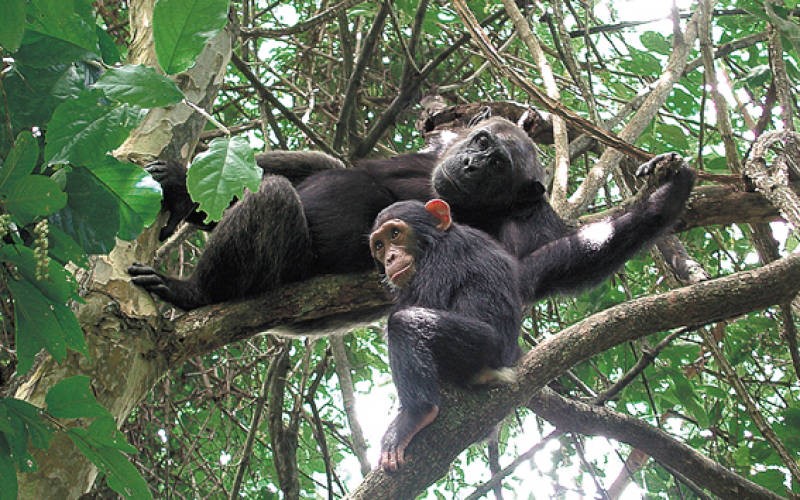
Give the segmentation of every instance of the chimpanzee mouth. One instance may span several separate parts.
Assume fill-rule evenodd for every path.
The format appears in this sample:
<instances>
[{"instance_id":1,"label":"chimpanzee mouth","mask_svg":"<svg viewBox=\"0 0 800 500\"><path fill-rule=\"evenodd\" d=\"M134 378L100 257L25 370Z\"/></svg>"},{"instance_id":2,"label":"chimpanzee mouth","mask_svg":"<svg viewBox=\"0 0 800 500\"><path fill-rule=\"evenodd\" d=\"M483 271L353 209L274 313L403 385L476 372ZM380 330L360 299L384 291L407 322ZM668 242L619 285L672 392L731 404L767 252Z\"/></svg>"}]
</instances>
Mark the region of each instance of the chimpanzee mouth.
<instances>
[{"instance_id":1,"label":"chimpanzee mouth","mask_svg":"<svg viewBox=\"0 0 800 500\"><path fill-rule=\"evenodd\" d=\"M402 284L398 282L398 278L403 279L412 269L413 263L410 263L390 276L389 279L392 283L398 286Z\"/></svg>"},{"instance_id":2,"label":"chimpanzee mouth","mask_svg":"<svg viewBox=\"0 0 800 500\"><path fill-rule=\"evenodd\" d=\"M455 178L450 175L446 168L442 167L439 169L445 179L459 194L465 195L469 194L466 191Z\"/></svg>"}]
</instances>

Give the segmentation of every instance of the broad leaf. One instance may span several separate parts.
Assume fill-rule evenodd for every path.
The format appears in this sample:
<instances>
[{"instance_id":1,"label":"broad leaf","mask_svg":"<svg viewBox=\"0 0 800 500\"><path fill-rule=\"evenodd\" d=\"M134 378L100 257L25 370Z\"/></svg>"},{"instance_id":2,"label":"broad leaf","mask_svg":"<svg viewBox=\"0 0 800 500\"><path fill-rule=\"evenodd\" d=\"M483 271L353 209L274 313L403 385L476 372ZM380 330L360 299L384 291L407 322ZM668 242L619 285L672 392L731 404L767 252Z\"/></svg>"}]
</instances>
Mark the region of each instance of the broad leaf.
<instances>
[{"instance_id":1,"label":"broad leaf","mask_svg":"<svg viewBox=\"0 0 800 500\"><path fill-rule=\"evenodd\" d=\"M136 469L116 446L109 446L107 438L103 438L99 430L108 428L109 423L98 423L105 419L97 419L88 429L74 428L67 431L68 435L81 452L106 475L108 484L114 491L127 498L152 498L148 485ZM112 420L110 425L114 425Z\"/></svg>"},{"instance_id":2,"label":"broad leaf","mask_svg":"<svg viewBox=\"0 0 800 500\"><path fill-rule=\"evenodd\" d=\"M129 65L118 68L110 69L93 86L103 91L109 98L132 105L147 108L161 107L177 103L183 98L183 94L177 87L173 81L166 77L157 73L153 68L141 65Z\"/></svg>"},{"instance_id":3,"label":"broad leaf","mask_svg":"<svg viewBox=\"0 0 800 500\"><path fill-rule=\"evenodd\" d=\"M36 464L28 450L29 444L40 449L45 449L49 447L52 436L52 431L41 417L39 408L19 399L9 398L0 398L0 416L4 421L6 442L18 470L24 472L36 470Z\"/></svg>"},{"instance_id":4,"label":"broad leaf","mask_svg":"<svg viewBox=\"0 0 800 500\"><path fill-rule=\"evenodd\" d=\"M230 139L218 138L210 142L208 150L195 158L187 175L187 186L192 199L200 203L200 209L208 214L206 221L217 220L221 218L224 209L228 207L233 198L242 196L244 186L255 192L258 188L262 175L262 169L256 165L253 152L246 139L242 137L235 137Z\"/></svg>"},{"instance_id":5,"label":"broad leaf","mask_svg":"<svg viewBox=\"0 0 800 500\"><path fill-rule=\"evenodd\" d=\"M11 150L3 163L0 167L0 190L4 189L14 183L30 175L35 167L39 152L38 144L29 131L24 131L19 133Z\"/></svg>"},{"instance_id":6,"label":"broad leaf","mask_svg":"<svg viewBox=\"0 0 800 500\"><path fill-rule=\"evenodd\" d=\"M48 391L45 400L48 412L56 418L79 418L106 417L113 418L108 410L98 403L90 385L90 377L83 375L76 375L60 381Z\"/></svg>"},{"instance_id":7,"label":"broad leaf","mask_svg":"<svg viewBox=\"0 0 800 500\"><path fill-rule=\"evenodd\" d=\"M10 52L16 51L20 46L25 28L25 18L26 4L25 0L3 0L0 4L0 19L4 19L0 24L0 45Z\"/></svg>"},{"instance_id":8,"label":"broad leaf","mask_svg":"<svg viewBox=\"0 0 800 500\"><path fill-rule=\"evenodd\" d=\"M229 0L158 0L153 11L153 33L158 61L166 73L173 74L186 70L193 65L196 58L207 44L227 23Z\"/></svg>"},{"instance_id":9,"label":"broad leaf","mask_svg":"<svg viewBox=\"0 0 800 500\"><path fill-rule=\"evenodd\" d=\"M84 168L79 167L71 170L66 176L66 182L65 191L68 196L67 207L49 217L51 223L68 235L83 248L86 253L93 254L107 253L114 247L115 237L120 228L120 210L118 202L114 195L91 172Z\"/></svg>"},{"instance_id":10,"label":"broad leaf","mask_svg":"<svg viewBox=\"0 0 800 500\"><path fill-rule=\"evenodd\" d=\"M104 163L92 168L91 172L117 202L120 214L118 235L121 239L128 240L135 239L142 231L154 221L160 211L161 187L144 169L130 163L121 162L110 156L106 156Z\"/></svg>"},{"instance_id":11,"label":"broad leaf","mask_svg":"<svg viewBox=\"0 0 800 500\"><path fill-rule=\"evenodd\" d=\"M77 165L90 165L102 160L107 152L119 146L128 136L130 132L139 122L143 115L141 109L124 104L116 107L105 103L99 91L86 91L76 99L66 101L57 107L49 123L46 137L45 158L48 164L71 163Z\"/></svg>"},{"instance_id":12,"label":"broad leaf","mask_svg":"<svg viewBox=\"0 0 800 500\"><path fill-rule=\"evenodd\" d=\"M68 42L76 46L95 53L99 53L94 20L92 16L91 3L87 0L32 0L28 10L29 27L33 30Z\"/></svg>"},{"instance_id":13,"label":"broad leaf","mask_svg":"<svg viewBox=\"0 0 800 500\"><path fill-rule=\"evenodd\" d=\"M11 499L17 499L18 491L17 475L15 466L11 456L11 449L7 441L6 435L0 431L0 490Z\"/></svg>"},{"instance_id":14,"label":"broad leaf","mask_svg":"<svg viewBox=\"0 0 800 500\"><path fill-rule=\"evenodd\" d=\"M48 177L40 175L30 175L12 184L8 189L0 189L0 195L7 210L17 222L23 225L33 222L36 218L51 214L61 209L66 205L67 199L66 194L62 192L58 184Z\"/></svg>"}]
</instances>

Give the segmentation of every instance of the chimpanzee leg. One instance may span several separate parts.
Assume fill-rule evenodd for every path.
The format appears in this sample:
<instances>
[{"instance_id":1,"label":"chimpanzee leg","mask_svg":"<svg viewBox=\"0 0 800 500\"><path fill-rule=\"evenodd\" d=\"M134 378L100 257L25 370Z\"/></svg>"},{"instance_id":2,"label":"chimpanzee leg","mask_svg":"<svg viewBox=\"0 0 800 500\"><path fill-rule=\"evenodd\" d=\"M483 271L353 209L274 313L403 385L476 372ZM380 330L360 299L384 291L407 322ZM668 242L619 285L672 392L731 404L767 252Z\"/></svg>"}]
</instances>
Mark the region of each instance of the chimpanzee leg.
<instances>
[{"instance_id":1,"label":"chimpanzee leg","mask_svg":"<svg viewBox=\"0 0 800 500\"><path fill-rule=\"evenodd\" d=\"M506 340L488 324L445 311L414 307L398 311L391 315L387 323L389 354L392 374L401 404L400 413L390 425L382 440L381 466L384 470L393 471L403 464L405 449L416 434L436 418L439 408L439 376L458 382L467 383L485 367L496 368L501 366L501 355Z\"/></svg>"},{"instance_id":2,"label":"chimpanzee leg","mask_svg":"<svg viewBox=\"0 0 800 500\"><path fill-rule=\"evenodd\" d=\"M156 294L164 300L184 309L191 309L207 304L250 295L272 289L280 283L300 279L311 263L310 238L302 206L296 192L289 181L279 176L266 176L257 193L248 193L236 204L228 210L211 235L192 275L186 281L166 277L149 267L136 265L128 269L134 283Z\"/></svg>"}]
</instances>

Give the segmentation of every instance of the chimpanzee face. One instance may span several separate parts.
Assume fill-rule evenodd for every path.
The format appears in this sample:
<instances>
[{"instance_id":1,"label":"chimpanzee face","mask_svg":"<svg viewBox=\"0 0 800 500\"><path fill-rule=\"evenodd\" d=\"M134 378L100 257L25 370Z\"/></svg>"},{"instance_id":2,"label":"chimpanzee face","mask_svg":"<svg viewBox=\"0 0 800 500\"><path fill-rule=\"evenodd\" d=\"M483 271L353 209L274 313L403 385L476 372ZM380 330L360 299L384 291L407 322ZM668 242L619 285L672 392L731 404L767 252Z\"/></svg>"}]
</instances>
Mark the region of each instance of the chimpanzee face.
<instances>
[{"instance_id":1,"label":"chimpanzee face","mask_svg":"<svg viewBox=\"0 0 800 500\"><path fill-rule=\"evenodd\" d=\"M416 272L415 263L415 253L414 234L410 225L399 219L391 219L382 223L370 236L370 247L373 257L382 269L390 285L401 289L409 282Z\"/></svg>"},{"instance_id":2,"label":"chimpanzee face","mask_svg":"<svg viewBox=\"0 0 800 500\"><path fill-rule=\"evenodd\" d=\"M457 209L472 211L506 209L514 204L518 192L533 181L541 181L544 172L538 161L534 144L521 128L504 118L494 117L480 122L468 131L463 138L453 143L443 156L431 176L436 193Z\"/></svg>"}]
</instances>

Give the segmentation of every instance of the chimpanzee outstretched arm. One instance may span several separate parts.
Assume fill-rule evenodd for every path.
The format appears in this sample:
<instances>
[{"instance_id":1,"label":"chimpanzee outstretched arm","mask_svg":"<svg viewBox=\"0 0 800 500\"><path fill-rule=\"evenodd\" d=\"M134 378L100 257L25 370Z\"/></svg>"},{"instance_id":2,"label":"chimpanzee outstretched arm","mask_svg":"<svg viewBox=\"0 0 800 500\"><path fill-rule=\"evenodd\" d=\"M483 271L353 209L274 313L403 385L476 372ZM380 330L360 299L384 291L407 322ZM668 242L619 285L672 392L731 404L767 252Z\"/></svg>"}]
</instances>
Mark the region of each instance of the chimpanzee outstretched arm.
<instances>
[{"instance_id":1,"label":"chimpanzee outstretched arm","mask_svg":"<svg viewBox=\"0 0 800 500\"><path fill-rule=\"evenodd\" d=\"M606 220L589 224L565 236L547 244L521 259L522 278L521 284L524 301L532 301L558 292L569 292L595 284L608 276L637 252L651 244L653 240L671 227L683 210L694 183L695 173L680 156L673 152L657 156L637 169L636 176L656 175L661 184L652 192L638 200L622 214Z\"/></svg>"},{"instance_id":2,"label":"chimpanzee outstretched arm","mask_svg":"<svg viewBox=\"0 0 800 500\"><path fill-rule=\"evenodd\" d=\"M485 376L487 369L502 368L501 359L502 353L509 339L505 338L490 325L478 320L446 311L419 307L409 307L391 314L387 322L388 349L392 376L397 389L401 407L398 415L390 425L382 439L382 451L379 465L385 470L394 471L405 462L405 449L417 433L435 420L439 410L439 377L463 385L472 383L478 374ZM483 383L490 381L482 378Z\"/></svg>"}]
</instances>

